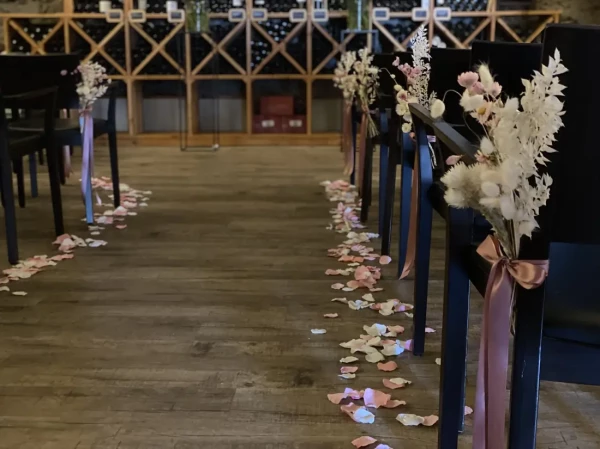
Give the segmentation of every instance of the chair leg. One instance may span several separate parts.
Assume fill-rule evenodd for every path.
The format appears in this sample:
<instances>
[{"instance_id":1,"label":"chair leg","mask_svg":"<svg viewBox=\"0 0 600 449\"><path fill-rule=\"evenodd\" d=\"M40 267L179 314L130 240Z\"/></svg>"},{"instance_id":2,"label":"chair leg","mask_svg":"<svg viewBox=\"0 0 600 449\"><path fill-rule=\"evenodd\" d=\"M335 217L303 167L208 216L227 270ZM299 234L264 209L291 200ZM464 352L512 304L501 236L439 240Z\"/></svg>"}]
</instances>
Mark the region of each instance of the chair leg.
<instances>
[{"instance_id":1,"label":"chair leg","mask_svg":"<svg viewBox=\"0 0 600 449\"><path fill-rule=\"evenodd\" d=\"M64 159L64 148L63 146L59 146L59 150L57 150L56 161L57 159L58 169L58 173L61 185L65 185L66 183L66 179L64 167L65 162ZM48 158L50 157L48 154Z\"/></svg>"},{"instance_id":2,"label":"chair leg","mask_svg":"<svg viewBox=\"0 0 600 449\"><path fill-rule=\"evenodd\" d=\"M37 169L36 154L31 154L28 156L29 160L30 181L31 187L31 196L34 198L38 197L38 190L37 173Z\"/></svg>"},{"instance_id":3,"label":"chair leg","mask_svg":"<svg viewBox=\"0 0 600 449\"><path fill-rule=\"evenodd\" d=\"M114 198L113 201L115 209L121 205L120 199L120 183L119 170L118 157L117 142L116 129L108 133L109 148L111 169L111 174L113 186L113 194Z\"/></svg>"},{"instance_id":4,"label":"chair leg","mask_svg":"<svg viewBox=\"0 0 600 449\"><path fill-rule=\"evenodd\" d=\"M384 202L383 212L384 214L382 230L382 243L381 254L390 256L391 250L391 237L393 218L396 176L396 172L398 160L398 149L393 143L388 150L387 170L385 183Z\"/></svg>"},{"instance_id":5,"label":"chair leg","mask_svg":"<svg viewBox=\"0 0 600 449\"><path fill-rule=\"evenodd\" d=\"M20 156L14 160L14 169L16 173L17 177L18 197L19 206L24 209L25 205L25 196L24 175L24 171L22 158Z\"/></svg>"},{"instance_id":6,"label":"chair leg","mask_svg":"<svg viewBox=\"0 0 600 449\"><path fill-rule=\"evenodd\" d=\"M62 205L61 188L59 170L60 170L58 160L58 153L62 152L62 146L50 146L47 150L47 163L49 178L51 193L52 205L54 218L55 232L57 236L64 234L64 227Z\"/></svg>"},{"instance_id":7,"label":"chair leg","mask_svg":"<svg viewBox=\"0 0 600 449\"><path fill-rule=\"evenodd\" d=\"M386 191L386 178L388 169L387 167L389 156L389 149L388 145L382 142L379 147L380 148L379 173L378 198L378 219L379 223L378 227L380 236L383 236L383 232L385 215Z\"/></svg>"},{"instance_id":8,"label":"chair leg","mask_svg":"<svg viewBox=\"0 0 600 449\"><path fill-rule=\"evenodd\" d=\"M45 164L45 160L44 156L43 149L38 152L38 161L40 165L44 165Z\"/></svg>"},{"instance_id":9,"label":"chair leg","mask_svg":"<svg viewBox=\"0 0 600 449\"><path fill-rule=\"evenodd\" d=\"M440 418L438 437L438 449L458 449L458 433L464 429L464 416L468 330L468 322L470 291L470 281L462 260L463 249L470 244L473 215L471 210L450 208L448 212L446 231L446 266L442 334L442 362L441 366L439 406Z\"/></svg>"},{"instance_id":10,"label":"chair leg","mask_svg":"<svg viewBox=\"0 0 600 449\"><path fill-rule=\"evenodd\" d=\"M367 139L365 150L365 160L362 177L361 196L361 222L365 223L368 221L369 211L372 199L372 194L371 190L372 186L372 177L373 155L373 145L371 139Z\"/></svg>"},{"instance_id":11,"label":"chair leg","mask_svg":"<svg viewBox=\"0 0 600 449\"><path fill-rule=\"evenodd\" d=\"M352 119L352 124L351 128L352 134L352 145L353 159L354 163L350 177L350 184L355 186L356 180L356 169L357 163L356 159L357 153L356 149L357 141L357 124L355 120L354 113Z\"/></svg>"},{"instance_id":12,"label":"chair leg","mask_svg":"<svg viewBox=\"0 0 600 449\"><path fill-rule=\"evenodd\" d=\"M511 388L509 449L535 449L538 411L540 379L540 365L542 353L543 305L544 296L542 288L526 291L521 288L517 295L517 317L515 331L513 359L513 370Z\"/></svg>"},{"instance_id":13,"label":"chair leg","mask_svg":"<svg viewBox=\"0 0 600 449\"><path fill-rule=\"evenodd\" d=\"M17 264L19 259L16 223L16 215L13 192L11 163L10 158L0 148L0 167L1 177L0 175L2 201L4 208L8 260L10 264Z\"/></svg>"}]
</instances>

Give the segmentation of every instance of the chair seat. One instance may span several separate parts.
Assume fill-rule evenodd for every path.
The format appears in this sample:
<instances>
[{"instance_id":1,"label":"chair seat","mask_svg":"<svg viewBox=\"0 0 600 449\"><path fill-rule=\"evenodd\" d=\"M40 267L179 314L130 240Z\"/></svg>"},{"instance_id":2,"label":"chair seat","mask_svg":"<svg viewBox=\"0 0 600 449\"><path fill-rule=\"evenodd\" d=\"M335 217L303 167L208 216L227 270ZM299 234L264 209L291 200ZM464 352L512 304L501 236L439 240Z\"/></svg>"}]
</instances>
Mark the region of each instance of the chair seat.
<instances>
[{"instance_id":1,"label":"chair seat","mask_svg":"<svg viewBox=\"0 0 600 449\"><path fill-rule=\"evenodd\" d=\"M10 130L8 135L9 145L9 151L11 159L22 157L36 152L43 148L43 136L41 133L14 131Z\"/></svg>"},{"instance_id":2,"label":"chair seat","mask_svg":"<svg viewBox=\"0 0 600 449\"><path fill-rule=\"evenodd\" d=\"M58 118L55 122L55 137L60 145L66 140L78 139L81 134L79 116L66 118ZM30 132L35 132L44 133L44 117L33 117L31 118L19 120L9 123L9 130L13 131ZM94 118L94 138L106 133L108 124L107 120L99 119Z\"/></svg>"}]
</instances>

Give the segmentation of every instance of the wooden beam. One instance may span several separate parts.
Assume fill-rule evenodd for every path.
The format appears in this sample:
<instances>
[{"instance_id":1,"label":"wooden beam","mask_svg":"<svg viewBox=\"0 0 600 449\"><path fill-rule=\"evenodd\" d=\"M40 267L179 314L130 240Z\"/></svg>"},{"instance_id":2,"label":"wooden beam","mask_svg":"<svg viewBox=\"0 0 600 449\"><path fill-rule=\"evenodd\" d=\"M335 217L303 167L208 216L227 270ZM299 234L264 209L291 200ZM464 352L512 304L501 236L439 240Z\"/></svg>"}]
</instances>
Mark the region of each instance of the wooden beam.
<instances>
[{"instance_id":1,"label":"wooden beam","mask_svg":"<svg viewBox=\"0 0 600 449\"><path fill-rule=\"evenodd\" d=\"M497 21L500 25L516 42L523 43L523 41L509 25L501 18L497 18Z\"/></svg>"}]
</instances>

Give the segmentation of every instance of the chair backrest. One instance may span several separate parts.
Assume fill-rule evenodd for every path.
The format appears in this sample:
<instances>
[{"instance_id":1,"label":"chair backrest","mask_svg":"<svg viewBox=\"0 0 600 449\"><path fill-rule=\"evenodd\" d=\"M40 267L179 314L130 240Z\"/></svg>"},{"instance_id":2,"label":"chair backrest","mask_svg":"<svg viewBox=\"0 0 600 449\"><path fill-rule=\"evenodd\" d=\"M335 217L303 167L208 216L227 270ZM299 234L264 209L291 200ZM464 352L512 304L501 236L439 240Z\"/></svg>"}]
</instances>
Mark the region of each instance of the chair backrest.
<instances>
[{"instance_id":1,"label":"chair backrest","mask_svg":"<svg viewBox=\"0 0 600 449\"><path fill-rule=\"evenodd\" d=\"M558 133L554 148L558 151L549 156L548 170L554 179L548 205L540 210L540 231L534 234L534 239L523 249L528 252L524 257L550 258L550 268L545 291L545 323L560 322L562 326L583 327L592 325L600 335L600 281L600 211L595 201L600 195L600 141L598 135L599 124L597 106L600 102L600 89L596 89L597 73L594 69L600 54L600 27L590 27L571 25L550 25L545 32L543 59L545 65L556 49L560 51L563 62L569 71L560 76L561 83L566 86L564 101L566 111L563 117L564 127Z\"/></svg>"},{"instance_id":2,"label":"chair backrest","mask_svg":"<svg viewBox=\"0 0 600 449\"><path fill-rule=\"evenodd\" d=\"M387 71L391 74L395 74L397 70L392 64L396 57L394 54L375 54L373 58L373 66L380 68L379 79L379 93L386 95L394 95L394 83Z\"/></svg>"},{"instance_id":3,"label":"chair backrest","mask_svg":"<svg viewBox=\"0 0 600 449\"><path fill-rule=\"evenodd\" d=\"M431 50L431 73L429 85L430 92L436 92L438 98L443 99L446 107L444 115L444 120L451 124L464 124L463 111L460 105L460 96L448 91L459 91L459 87L457 83L458 76L462 73L470 70L470 66L471 54L470 50L438 48L434 47Z\"/></svg>"},{"instance_id":4,"label":"chair backrest","mask_svg":"<svg viewBox=\"0 0 600 449\"><path fill-rule=\"evenodd\" d=\"M0 91L6 95L15 94L57 86L57 108L62 109L76 109L79 105L78 95L75 90L78 76L72 74L81 61L77 54L26 55L15 54L0 55Z\"/></svg>"},{"instance_id":5,"label":"chair backrest","mask_svg":"<svg viewBox=\"0 0 600 449\"><path fill-rule=\"evenodd\" d=\"M528 44L475 41L472 46L471 58L471 65L473 68L483 63L488 64L492 73L497 81L503 86L503 92L512 97L519 96L524 90L521 79L526 78L530 78L534 70L539 70L542 56L542 45L538 44Z\"/></svg>"}]
</instances>

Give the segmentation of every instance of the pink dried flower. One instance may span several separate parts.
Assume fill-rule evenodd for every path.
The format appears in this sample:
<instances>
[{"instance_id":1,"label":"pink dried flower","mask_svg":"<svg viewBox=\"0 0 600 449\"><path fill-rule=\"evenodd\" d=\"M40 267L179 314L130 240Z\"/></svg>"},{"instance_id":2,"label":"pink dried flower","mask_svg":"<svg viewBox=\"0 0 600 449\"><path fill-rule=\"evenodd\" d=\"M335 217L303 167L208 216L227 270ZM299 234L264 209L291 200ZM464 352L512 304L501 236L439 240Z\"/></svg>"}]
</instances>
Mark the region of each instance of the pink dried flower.
<instances>
[{"instance_id":1,"label":"pink dried flower","mask_svg":"<svg viewBox=\"0 0 600 449\"><path fill-rule=\"evenodd\" d=\"M392 64L395 67L399 67L400 63L400 61L399 57L396 57L396 58Z\"/></svg>"},{"instance_id":2,"label":"pink dried flower","mask_svg":"<svg viewBox=\"0 0 600 449\"><path fill-rule=\"evenodd\" d=\"M465 72L461 74L458 78L458 84L463 87L468 89L469 88L479 81L479 75L475 72L469 71L471 72Z\"/></svg>"},{"instance_id":3,"label":"pink dried flower","mask_svg":"<svg viewBox=\"0 0 600 449\"><path fill-rule=\"evenodd\" d=\"M478 81L477 81L470 87L469 92L472 95L481 95L485 93L485 89L482 83Z\"/></svg>"},{"instance_id":4,"label":"pink dried flower","mask_svg":"<svg viewBox=\"0 0 600 449\"><path fill-rule=\"evenodd\" d=\"M490 90L489 94L493 96L495 98L499 96L502 91L502 87L498 82L494 82L491 89Z\"/></svg>"}]
</instances>

